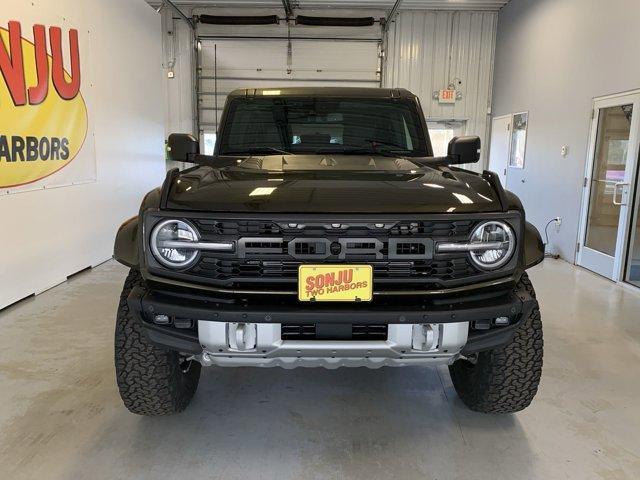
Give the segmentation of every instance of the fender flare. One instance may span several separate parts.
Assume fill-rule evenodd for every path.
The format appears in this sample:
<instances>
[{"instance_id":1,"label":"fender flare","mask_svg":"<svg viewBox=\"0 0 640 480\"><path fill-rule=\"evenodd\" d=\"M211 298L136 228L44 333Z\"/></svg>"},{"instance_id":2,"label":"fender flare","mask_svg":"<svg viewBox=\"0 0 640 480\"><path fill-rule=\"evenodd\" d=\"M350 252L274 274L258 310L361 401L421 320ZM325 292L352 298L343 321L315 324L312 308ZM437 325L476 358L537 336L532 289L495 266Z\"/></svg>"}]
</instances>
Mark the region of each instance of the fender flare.
<instances>
[{"instance_id":1,"label":"fender flare","mask_svg":"<svg viewBox=\"0 0 640 480\"><path fill-rule=\"evenodd\" d=\"M542 262L545 256L545 246L542 240L542 238L537 228L532 224L528 222L525 222L524 237L524 268L527 269L532 267Z\"/></svg>"},{"instance_id":2,"label":"fender flare","mask_svg":"<svg viewBox=\"0 0 640 480\"><path fill-rule=\"evenodd\" d=\"M126 221L120 226L116 235L114 250L114 259L125 266L132 268L139 268L139 262L138 234L139 228L139 217L135 216Z\"/></svg>"}]
</instances>

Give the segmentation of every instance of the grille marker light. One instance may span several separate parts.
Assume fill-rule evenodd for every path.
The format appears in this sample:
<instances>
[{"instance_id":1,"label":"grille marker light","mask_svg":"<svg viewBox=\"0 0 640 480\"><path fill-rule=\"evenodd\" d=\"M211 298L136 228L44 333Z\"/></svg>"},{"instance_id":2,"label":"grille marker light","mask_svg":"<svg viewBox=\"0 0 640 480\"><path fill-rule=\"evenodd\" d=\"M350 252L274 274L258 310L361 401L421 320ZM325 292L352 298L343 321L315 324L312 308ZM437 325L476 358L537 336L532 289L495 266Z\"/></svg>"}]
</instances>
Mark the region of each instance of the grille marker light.
<instances>
[{"instance_id":1,"label":"grille marker light","mask_svg":"<svg viewBox=\"0 0 640 480\"><path fill-rule=\"evenodd\" d=\"M230 251L234 250L234 242L203 242L181 241L158 241L158 248L174 248L196 250Z\"/></svg>"},{"instance_id":2,"label":"grille marker light","mask_svg":"<svg viewBox=\"0 0 640 480\"><path fill-rule=\"evenodd\" d=\"M503 242L471 242L467 243L441 243L437 245L437 252L459 252L482 251L499 249L504 248Z\"/></svg>"}]
</instances>

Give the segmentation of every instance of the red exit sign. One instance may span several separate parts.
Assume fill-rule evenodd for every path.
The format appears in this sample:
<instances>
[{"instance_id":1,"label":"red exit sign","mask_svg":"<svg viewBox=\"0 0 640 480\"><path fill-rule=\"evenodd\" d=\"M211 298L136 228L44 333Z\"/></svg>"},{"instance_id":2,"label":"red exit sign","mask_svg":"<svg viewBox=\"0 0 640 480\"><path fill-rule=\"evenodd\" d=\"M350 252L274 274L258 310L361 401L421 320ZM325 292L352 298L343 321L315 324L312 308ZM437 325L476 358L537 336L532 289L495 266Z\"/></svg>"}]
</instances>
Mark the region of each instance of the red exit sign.
<instances>
[{"instance_id":1,"label":"red exit sign","mask_svg":"<svg viewBox=\"0 0 640 480\"><path fill-rule=\"evenodd\" d=\"M446 90L441 90L439 91L439 95L438 97L439 103L452 104L456 102L456 97L457 93L456 90L450 89L444 89Z\"/></svg>"}]
</instances>

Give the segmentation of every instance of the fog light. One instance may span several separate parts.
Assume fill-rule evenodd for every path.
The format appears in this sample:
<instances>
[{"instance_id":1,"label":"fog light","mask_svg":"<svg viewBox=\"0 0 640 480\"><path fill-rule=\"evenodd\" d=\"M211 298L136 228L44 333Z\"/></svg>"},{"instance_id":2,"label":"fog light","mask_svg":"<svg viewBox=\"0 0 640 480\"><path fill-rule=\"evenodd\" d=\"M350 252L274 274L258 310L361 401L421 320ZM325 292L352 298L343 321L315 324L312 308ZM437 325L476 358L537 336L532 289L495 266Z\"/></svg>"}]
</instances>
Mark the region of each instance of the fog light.
<instances>
[{"instance_id":1,"label":"fog light","mask_svg":"<svg viewBox=\"0 0 640 480\"><path fill-rule=\"evenodd\" d=\"M498 317L494 319L494 324L497 326L504 326L509 325L510 321L510 317L506 317L502 316L504 317Z\"/></svg>"},{"instance_id":2,"label":"fog light","mask_svg":"<svg viewBox=\"0 0 640 480\"><path fill-rule=\"evenodd\" d=\"M227 323L227 331L228 345L230 350L239 351L246 351L255 349L256 345L257 329L255 323Z\"/></svg>"},{"instance_id":3,"label":"fog light","mask_svg":"<svg viewBox=\"0 0 640 480\"><path fill-rule=\"evenodd\" d=\"M155 324L161 325L165 325L170 324L171 320L169 316L161 314L159 315L155 315L153 320Z\"/></svg>"},{"instance_id":4,"label":"fog light","mask_svg":"<svg viewBox=\"0 0 640 480\"><path fill-rule=\"evenodd\" d=\"M485 319L481 320L478 320L474 321L472 325L474 330L489 330L491 327L491 323L492 323L490 319Z\"/></svg>"},{"instance_id":5,"label":"fog light","mask_svg":"<svg viewBox=\"0 0 640 480\"><path fill-rule=\"evenodd\" d=\"M438 346L438 336L439 326L436 324L417 324L413 325L412 334L412 350L427 351L436 349Z\"/></svg>"},{"instance_id":6,"label":"fog light","mask_svg":"<svg viewBox=\"0 0 640 480\"><path fill-rule=\"evenodd\" d=\"M192 328L193 324L191 319L177 318L174 321L174 326L179 329L188 329Z\"/></svg>"}]
</instances>

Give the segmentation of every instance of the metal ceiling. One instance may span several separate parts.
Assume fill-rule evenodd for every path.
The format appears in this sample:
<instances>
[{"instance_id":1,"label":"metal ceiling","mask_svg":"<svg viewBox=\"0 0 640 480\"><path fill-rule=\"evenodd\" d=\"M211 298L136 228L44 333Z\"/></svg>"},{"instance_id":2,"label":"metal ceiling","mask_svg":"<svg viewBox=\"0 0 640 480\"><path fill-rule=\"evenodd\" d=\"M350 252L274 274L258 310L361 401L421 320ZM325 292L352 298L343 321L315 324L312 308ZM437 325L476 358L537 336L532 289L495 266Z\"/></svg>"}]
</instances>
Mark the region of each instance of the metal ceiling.
<instances>
[{"instance_id":1,"label":"metal ceiling","mask_svg":"<svg viewBox=\"0 0 640 480\"><path fill-rule=\"evenodd\" d=\"M443 10L498 11L510 1L508 0L403 0L399 9L406 10L414 9ZM293 7L302 9L323 8L347 8L351 9L355 8L387 10L391 9L396 1L394 0L289 0ZM181 6L214 7L239 7L262 8L282 8L282 0L173 0L174 4ZM147 0L150 4L155 5L159 4L161 0Z\"/></svg>"}]
</instances>

